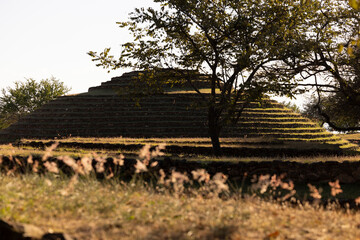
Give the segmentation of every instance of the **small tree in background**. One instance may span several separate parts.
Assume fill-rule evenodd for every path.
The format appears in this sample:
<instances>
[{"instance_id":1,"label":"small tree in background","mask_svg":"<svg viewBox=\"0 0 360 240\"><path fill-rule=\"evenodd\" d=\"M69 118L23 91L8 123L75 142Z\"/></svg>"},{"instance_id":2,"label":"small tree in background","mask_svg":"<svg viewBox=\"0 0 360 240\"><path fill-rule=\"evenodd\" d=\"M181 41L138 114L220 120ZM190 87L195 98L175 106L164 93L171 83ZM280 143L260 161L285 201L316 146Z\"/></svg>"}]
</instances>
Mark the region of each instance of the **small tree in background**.
<instances>
[{"instance_id":1,"label":"small tree in background","mask_svg":"<svg viewBox=\"0 0 360 240\"><path fill-rule=\"evenodd\" d=\"M40 81L37 81L33 79L28 79L24 82L19 81L15 82L15 86L2 89L0 100L0 128L5 128L17 121L22 117L38 108L51 100L56 98L69 92L70 88L67 87L61 82L57 79L53 77L49 79L44 79Z\"/></svg>"}]
</instances>

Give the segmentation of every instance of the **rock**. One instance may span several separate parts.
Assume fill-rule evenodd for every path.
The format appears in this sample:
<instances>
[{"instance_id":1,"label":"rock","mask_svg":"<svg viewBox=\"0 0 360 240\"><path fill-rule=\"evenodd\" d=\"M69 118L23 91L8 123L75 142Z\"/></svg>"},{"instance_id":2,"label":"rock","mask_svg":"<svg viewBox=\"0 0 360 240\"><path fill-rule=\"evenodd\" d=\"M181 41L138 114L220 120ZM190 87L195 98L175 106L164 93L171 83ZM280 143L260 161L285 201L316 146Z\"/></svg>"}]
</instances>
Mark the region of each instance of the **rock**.
<instances>
[{"instance_id":1,"label":"rock","mask_svg":"<svg viewBox=\"0 0 360 240\"><path fill-rule=\"evenodd\" d=\"M0 235L2 239L11 240L39 240L41 239L45 232L43 231L39 228L30 224L22 224L7 222L0 220Z\"/></svg>"},{"instance_id":2,"label":"rock","mask_svg":"<svg viewBox=\"0 0 360 240\"><path fill-rule=\"evenodd\" d=\"M62 233L47 233L39 228L33 225L29 224L23 224L8 222L4 221L0 219L0 239L3 240L59 240L73 240L75 239L66 234Z\"/></svg>"}]
</instances>

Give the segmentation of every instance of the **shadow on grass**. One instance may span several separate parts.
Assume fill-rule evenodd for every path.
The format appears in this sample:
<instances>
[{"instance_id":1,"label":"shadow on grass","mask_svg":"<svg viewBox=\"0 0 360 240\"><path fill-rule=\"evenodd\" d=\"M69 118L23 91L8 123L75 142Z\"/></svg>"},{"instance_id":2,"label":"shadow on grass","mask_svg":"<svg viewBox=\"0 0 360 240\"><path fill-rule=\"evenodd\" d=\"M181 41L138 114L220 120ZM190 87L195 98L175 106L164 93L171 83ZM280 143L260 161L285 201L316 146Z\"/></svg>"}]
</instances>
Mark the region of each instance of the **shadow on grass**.
<instances>
[{"instance_id":1,"label":"shadow on grass","mask_svg":"<svg viewBox=\"0 0 360 240\"><path fill-rule=\"evenodd\" d=\"M144 239L149 240L156 240L165 239L174 240L191 239L196 238L194 239L221 240L227 240L234 239L234 235L238 232L238 227L234 225L223 225L209 226L205 226L201 223L197 223L195 227L196 231L196 236L194 236L194 228L188 229L183 229L179 228L175 229L167 227L160 227L155 229L149 233L147 235Z\"/></svg>"}]
</instances>

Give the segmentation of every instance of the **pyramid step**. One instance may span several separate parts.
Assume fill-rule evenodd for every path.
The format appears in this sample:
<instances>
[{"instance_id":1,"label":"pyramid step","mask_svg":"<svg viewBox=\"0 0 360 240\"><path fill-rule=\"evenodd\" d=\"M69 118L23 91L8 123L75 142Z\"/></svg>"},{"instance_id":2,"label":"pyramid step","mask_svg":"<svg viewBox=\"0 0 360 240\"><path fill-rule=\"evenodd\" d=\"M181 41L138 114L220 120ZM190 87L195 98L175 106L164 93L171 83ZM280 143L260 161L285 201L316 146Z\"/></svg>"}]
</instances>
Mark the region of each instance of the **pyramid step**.
<instances>
[{"instance_id":1,"label":"pyramid step","mask_svg":"<svg viewBox=\"0 0 360 240\"><path fill-rule=\"evenodd\" d=\"M289 128L312 128L317 127L317 129L322 129L318 127L317 126L316 124L308 122L263 122L247 122L239 121L236 125L241 127L244 128L264 128L262 127L271 128L280 128L284 129Z\"/></svg>"},{"instance_id":2,"label":"pyramid step","mask_svg":"<svg viewBox=\"0 0 360 240\"><path fill-rule=\"evenodd\" d=\"M118 111L116 112L122 111L143 112L147 112L154 111L152 112L171 111L182 111L197 112L201 111L206 112L206 110L204 109L198 109L192 108L188 106L181 106L161 107L163 106L155 107L143 107L139 108L133 107L134 108L129 107L117 106L102 106L104 107L98 106L94 107L76 106L71 106L73 107L65 108L67 107L61 108L50 108L52 107L42 108L38 109L37 112L55 112L53 111L60 112L58 111L66 112L87 111L105 112Z\"/></svg>"},{"instance_id":3,"label":"pyramid step","mask_svg":"<svg viewBox=\"0 0 360 240\"><path fill-rule=\"evenodd\" d=\"M88 102L81 103L81 102L74 103L70 103L54 102L47 104L39 109L74 109L78 108L82 109L97 108L102 107L100 108L123 109L153 109L151 108L158 109L176 108L197 109L202 109L206 110L208 107L195 104L191 102L167 101L155 102L140 103L138 106L136 103L122 102L124 101L118 102L99 102L94 103ZM248 112L292 112L285 108L259 108L261 107L256 108L256 104L253 108L247 108L243 111Z\"/></svg>"},{"instance_id":4,"label":"pyramid step","mask_svg":"<svg viewBox=\"0 0 360 240\"><path fill-rule=\"evenodd\" d=\"M89 132L94 132L106 136L110 134L114 135L124 136L129 134L132 135L148 135L154 133L161 133L165 134L182 132L184 136L185 135L191 136L196 135L200 133L206 133L207 136L207 126L196 126L192 127L188 126L187 127L169 126L154 127L148 126L140 127L118 127L104 126L100 128L82 128L78 127L66 128L60 128L56 129L52 127L44 127L42 128L31 128L33 129L19 127L12 130L12 133L17 134L22 134L26 129L29 134L43 133L56 135L58 134L65 135L70 134L74 136L85 134ZM331 137L332 134L325 132L294 132L290 131L272 132L263 132L247 131L245 132L241 129L224 129L223 134L225 136L229 136L246 135L250 137L265 136L269 136L279 138L308 138Z\"/></svg>"},{"instance_id":5,"label":"pyramid step","mask_svg":"<svg viewBox=\"0 0 360 240\"><path fill-rule=\"evenodd\" d=\"M59 123L57 122L34 122L30 123L26 122L21 122L13 126L19 129L39 128L40 129L53 128L57 129L88 128L94 128L101 129L111 127L123 128L126 127L136 127L141 129L148 128L177 128L196 127L203 128L207 131L207 124L205 121L201 122L193 122L171 121L158 121L122 122L110 122L88 121L78 121L74 122L68 121L63 121ZM320 128L316 128L310 127L306 128L302 128L295 126L286 128L264 127L246 127L240 125L241 127L224 126L224 129L228 129L232 131L242 132L247 134L252 132L257 133L280 133L284 132L293 133L307 133L324 132L324 130Z\"/></svg>"},{"instance_id":6,"label":"pyramid step","mask_svg":"<svg viewBox=\"0 0 360 240\"><path fill-rule=\"evenodd\" d=\"M105 102L110 103L115 103L122 104L120 103L132 104L136 104L133 100L119 96L111 96L105 95L101 96L87 96L78 95L74 96L65 96L57 98L56 100L51 102L51 104L69 104L74 103L72 104L84 103L89 104L93 103L96 104ZM200 100L201 102L201 97L196 94L165 94L161 95L154 95L139 99L139 104L160 104L164 102L187 103L191 104ZM272 100L268 100L263 102L253 102L249 103L249 107L256 108L272 107L281 108L285 106ZM241 100L238 104L242 104Z\"/></svg>"},{"instance_id":7,"label":"pyramid step","mask_svg":"<svg viewBox=\"0 0 360 240\"><path fill-rule=\"evenodd\" d=\"M158 95L152 95L144 97L138 98L130 98L125 96L103 95L98 95L94 96L88 95L63 96L56 99L56 102L74 102L72 103L81 102L99 102L97 101L105 102L103 101L116 102L122 101L129 102L133 102L133 99L138 99L140 102L144 102L145 103L149 101L151 102L166 101L174 100L190 102L194 100L201 100L200 96L196 94L162 94Z\"/></svg>"},{"instance_id":8,"label":"pyramid step","mask_svg":"<svg viewBox=\"0 0 360 240\"><path fill-rule=\"evenodd\" d=\"M287 113L292 113L294 112L290 110L285 108L284 109L278 108L245 108L243 112L246 113L282 113L286 114Z\"/></svg>"},{"instance_id":9,"label":"pyramid step","mask_svg":"<svg viewBox=\"0 0 360 240\"><path fill-rule=\"evenodd\" d=\"M54 107L58 108L81 107L79 106L86 107L94 107L106 104L105 106L120 106L124 107L124 106L133 108L134 106L139 108L143 107L162 106L167 106L171 105L180 106L194 106L199 105L196 101L192 101L188 99L181 99L183 100L172 98L168 99L163 99L156 101L153 99L147 99L147 101L134 102L132 101L127 101L123 99L92 99L72 100L66 100L68 101L60 100L56 100L51 102L44 106L45 108ZM269 109L269 107L280 109L288 110L280 104L265 104L265 106L260 106L256 102L248 104L248 108L265 109ZM239 102L239 106L241 106L241 102Z\"/></svg>"},{"instance_id":10,"label":"pyramid step","mask_svg":"<svg viewBox=\"0 0 360 240\"><path fill-rule=\"evenodd\" d=\"M190 127L194 126L195 127L206 126L206 122L192 122L170 121L163 121L165 122L160 121L146 122L147 121L141 122L117 122L119 123L113 122L86 121L80 122L81 121L73 122L66 122L60 121L62 122L50 122L44 123L34 122L30 123L22 122L16 124L16 127L25 129L28 128L58 128L62 129L79 128L95 128L100 129L110 127L116 127L120 128L125 127L151 128L172 127L180 128L185 127Z\"/></svg>"},{"instance_id":11,"label":"pyramid step","mask_svg":"<svg viewBox=\"0 0 360 240\"><path fill-rule=\"evenodd\" d=\"M82 114L78 113L76 114L68 114L64 115L60 114L53 114L52 116L44 115L33 115L25 117L21 120L28 122L34 122L45 123L51 121L60 120L63 122L81 122L86 121L109 122L128 122L141 121L139 122L148 121L150 122L155 121L164 121L164 117L160 116L149 116L137 115L136 117L124 115L112 115L108 116L100 115L96 115L92 116L88 114ZM180 116L170 115L166 117L167 121L187 121L206 122L208 118L204 115Z\"/></svg>"},{"instance_id":12,"label":"pyramid step","mask_svg":"<svg viewBox=\"0 0 360 240\"><path fill-rule=\"evenodd\" d=\"M179 119L183 118L185 121L189 121L185 119L188 117L192 119L199 119L197 118L206 119L207 115L204 113L194 113L185 111L183 112L175 112L177 111L169 112L126 112L120 111L122 112L117 112L95 113L97 112L89 113L70 113L62 112L45 114L47 113L38 113L23 119L25 120L33 118L35 119L47 116L48 118L58 121L63 119L61 118L72 118L74 119L80 117L90 119L96 119L100 117L110 119L118 119L118 121L123 121L120 119L127 119L130 121L137 119L137 118L146 120L147 119L159 119L159 118L163 120L168 118L172 119L176 117L176 116L180 116Z\"/></svg>"},{"instance_id":13,"label":"pyramid step","mask_svg":"<svg viewBox=\"0 0 360 240\"><path fill-rule=\"evenodd\" d=\"M301 117L294 117L282 116L284 117L274 118L268 117L270 118L262 117L251 117L253 118L247 117L240 117L239 120L241 122L275 122L273 123L282 122L294 122L301 123L299 122L305 123L314 124L316 123L313 123L308 119Z\"/></svg>"},{"instance_id":14,"label":"pyramid step","mask_svg":"<svg viewBox=\"0 0 360 240\"><path fill-rule=\"evenodd\" d=\"M103 83L99 86L90 89L91 93L62 97L50 102L34 112L23 118L19 122L0 132L0 139L9 138L48 138L72 136L89 137L126 137L137 138L141 137L152 138L156 137L161 138L190 138L209 137L207 124L208 108L197 93L191 92L171 92L139 98L138 101L130 100L129 95L113 95L116 91L97 91L105 88L110 89L116 87L124 89L141 72L132 72ZM256 101L246 104L240 117L238 123L222 127L221 137L239 139L243 138L262 137L273 139L286 139L293 141L336 142L332 134L324 131L308 119L276 102L266 98L262 101ZM203 85L209 76L199 74L198 84ZM204 93L205 98L211 97L209 93ZM243 103L239 102L238 108L243 107ZM172 74L172 70L165 70ZM96 95L102 92L104 95Z\"/></svg>"},{"instance_id":15,"label":"pyramid step","mask_svg":"<svg viewBox=\"0 0 360 240\"><path fill-rule=\"evenodd\" d=\"M316 138L292 138L294 137L287 138L283 137L285 138L278 138L278 140L280 140L288 142L299 142L304 141L308 142L327 143L336 142L337 140L330 137L326 138L322 137Z\"/></svg>"},{"instance_id":16,"label":"pyramid step","mask_svg":"<svg viewBox=\"0 0 360 240\"><path fill-rule=\"evenodd\" d=\"M290 118L288 117L296 118L302 116L298 114L290 112L286 113L272 112L261 113L255 112L243 112L241 116L244 118L268 118L266 117L273 118Z\"/></svg>"},{"instance_id":17,"label":"pyramid step","mask_svg":"<svg viewBox=\"0 0 360 240\"><path fill-rule=\"evenodd\" d=\"M65 106L63 107L82 106L87 106L91 107L100 105L105 106L109 105L110 106L123 106L134 107L153 106L157 106L167 104L184 106L185 105L198 105L200 104L195 101L191 101L187 100L185 101L181 101L177 99L159 100L160 101L149 100L145 102L130 101L120 100L120 99L112 101L113 100L103 100L99 99L89 100L85 99L81 101L77 100L78 101L55 101L45 105L43 107L51 106L56 107L60 107Z\"/></svg>"},{"instance_id":18,"label":"pyramid step","mask_svg":"<svg viewBox=\"0 0 360 240\"><path fill-rule=\"evenodd\" d=\"M275 133L257 134L248 134L249 137L255 136L265 136L277 138L295 138L293 139L300 138L306 138L310 139L315 138L328 138L332 136L333 135L325 132L321 132L323 133Z\"/></svg>"},{"instance_id":19,"label":"pyramid step","mask_svg":"<svg viewBox=\"0 0 360 240\"><path fill-rule=\"evenodd\" d=\"M80 129L53 130L49 129L44 129L41 131L36 131L25 134L21 131L12 133L12 136L24 137L27 138L31 137L40 138L50 138L60 136L65 137L69 136L90 137L120 137L120 136L137 138L142 137L150 138L151 137L159 137L163 138L176 137L208 137L207 131L195 131L196 129L187 128L180 131L174 131L177 129L162 129L147 131L144 130L140 131L139 130L135 131L131 129L123 129L123 131L119 131L122 129L102 129L98 130Z\"/></svg>"},{"instance_id":20,"label":"pyramid step","mask_svg":"<svg viewBox=\"0 0 360 240\"><path fill-rule=\"evenodd\" d=\"M184 112L192 112L196 113L201 112L207 113L206 109L180 108L175 107L177 106L172 107L156 108L134 108L130 109L126 108L111 107L111 106L107 107L105 106L102 108L98 107L94 108L88 108L76 107L60 109L46 108L41 108L35 111L35 113L63 112L79 112L77 111L94 112L102 113L119 112L124 111L137 113L142 114L140 113L163 112L171 114L177 112L180 114ZM245 111L242 113L242 117L246 117L250 118L255 116L259 117L263 117L268 116L273 118L280 117L298 117L301 115L287 111L286 112L278 110L273 111Z\"/></svg>"},{"instance_id":21,"label":"pyramid step","mask_svg":"<svg viewBox=\"0 0 360 240\"><path fill-rule=\"evenodd\" d=\"M73 119L77 118L82 119L84 118L91 119L105 118L110 119L114 118L116 119L120 118L125 120L128 119L134 119L135 117L141 119L163 119L164 117L169 118L175 117L179 116L179 119L187 118L194 119L200 118L203 119L207 119L207 113L203 111L189 111L153 112L136 112L132 111L128 112L120 111L98 112L94 111L56 111L52 112L42 111L36 111L31 114L24 117L23 120L33 119L56 120L65 118L66 119ZM268 118L264 117L264 114L242 114L243 117L239 119L240 122L244 121L261 122L265 120L268 122L311 122L305 118L297 118L297 115L293 115L289 114L285 115L281 114L271 114L271 117Z\"/></svg>"},{"instance_id":22,"label":"pyramid step","mask_svg":"<svg viewBox=\"0 0 360 240\"><path fill-rule=\"evenodd\" d=\"M316 133L324 133L324 130L320 128L295 128L291 129L285 128L248 128L241 127L235 129L240 132L245 134L254 133L266 133L264 134L273 133Z\"/></svg>"},{"instance_id":23,"label":"pyramid step","mask_svg":"<svg viewBox=\"0 0 360 240\"><path fill-rule=\"evenodd\" d=\"M206 116L181 116L179 117L172 115L165 118L160 116L144 116L128 117L130 116L122 117L113 117L115 116L105 117L103 116L95 118L87 117L81 117L83 118L75 117L61 118L60 124L55 124L60 118L35 118L33 117L25 119L19 123L15 124L17 126L25 125L30 127L32 125L35 127L39 127L45 125L55 125L60 126L64 125L73 126L88 124L96 125L100 126L104 125L129 126L135 125L140 127L145 124L160 125L174 124L179 125L197 125L201 124L203 125L207 125L207 121ZM276 122L244 122L240 121L235 125L231 124L227 127L234 127L239 126L242 128L280 128L284 129L291 128L312 128L316 127L316 124L307 122L284 122L280 123ZM316 129L322 130L322 128L317 127Z\"/></svg>"},{"instance_id":24,"label":"pyramid step","mask_svg":"<svg viewBox=\"0 0 360 240\"><path fill-rule=\"evenodd\" d=\"M142 115L131 116L122 114L113 114L108 116L103 114L93 113L95 114L76 112L78 113L66 113L68 114L54 112L56 113L42 114L38 113L28 115L22 118L22 121L33 122L33 121L40 122L46 122L60 120L63 122L69 121L73 122L80 121L97 121L101 122L110 121L108 122L117 121L130 122L135 120L138 121L163 121L165 117L161 116L151 115L150 116ZM259 125L286 126L282 124L290 125L303 126L316 126L316 124L311 122L307 119L303 118L287 118L282 118L240 118L237 124ZM178 120L181 121L207 121L207 116L204 114L195 114L187 116L179 115L169 115L165 118L170 121Z\"/></svg>"}]
</instances>

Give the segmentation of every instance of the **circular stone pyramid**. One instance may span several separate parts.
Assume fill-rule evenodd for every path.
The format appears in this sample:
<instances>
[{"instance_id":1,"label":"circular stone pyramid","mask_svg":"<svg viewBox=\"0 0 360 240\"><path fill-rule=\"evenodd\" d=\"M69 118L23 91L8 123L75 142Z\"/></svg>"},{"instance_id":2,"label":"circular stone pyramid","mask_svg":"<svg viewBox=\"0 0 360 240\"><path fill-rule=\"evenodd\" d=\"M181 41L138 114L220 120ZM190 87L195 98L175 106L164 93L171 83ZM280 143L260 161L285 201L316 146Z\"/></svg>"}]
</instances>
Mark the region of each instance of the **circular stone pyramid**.
<instances>
[{"instance_id":1,"label":"circular stone pyramid","mask_svg":"<svg viewBox=\"0 0 360 240\"><path fill-rule=\"evenodd\" d=\"M60 97L51 101L6 129L0 131L0 141L7 142L22 138L55 138L72 136L87 137L116 137L147 138L191 138L208 137L207 116L207 108L201 105L199 95L180 83L167 91L165 85L165 92L141 98L138 102L128 98L132 88L142 87L136 83L140 72L129 72L103 83L99 86L90 88L87 93ZM272 100L266 100L261 103L253 102L245 109L237 124L225 127L221 134L221 138L240 138L265 137L282 141L331 142L337 142L339 139L316 124L278 103ZM196 74L196 85L206 93L206 86L209 79L208 75ZM171 70L167 76L168 78L176 77Z\"/></svg>"}]
</instances>

